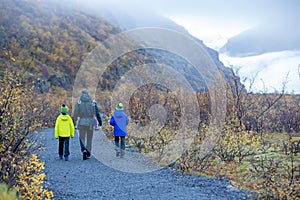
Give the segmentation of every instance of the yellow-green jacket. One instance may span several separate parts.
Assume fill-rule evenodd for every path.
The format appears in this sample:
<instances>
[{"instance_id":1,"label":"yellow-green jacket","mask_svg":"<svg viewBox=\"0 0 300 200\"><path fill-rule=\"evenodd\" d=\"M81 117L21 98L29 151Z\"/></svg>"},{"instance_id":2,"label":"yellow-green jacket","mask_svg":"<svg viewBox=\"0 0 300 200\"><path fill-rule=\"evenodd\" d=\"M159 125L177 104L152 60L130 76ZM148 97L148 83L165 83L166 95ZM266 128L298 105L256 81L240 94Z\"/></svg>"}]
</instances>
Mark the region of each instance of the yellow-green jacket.
<instances>
[{"instance_id":1,"label":"yellow-green jacket","mask_svg":"<svg viewBox=\"0 0 300 200\"><path fill-rule=\"evenodd\" d=\"M55 138L62 137L74 137L74 124L72 118L68 115L64 115L60 114L57 118L55 126Z\"/></svg>"}]
</instances>

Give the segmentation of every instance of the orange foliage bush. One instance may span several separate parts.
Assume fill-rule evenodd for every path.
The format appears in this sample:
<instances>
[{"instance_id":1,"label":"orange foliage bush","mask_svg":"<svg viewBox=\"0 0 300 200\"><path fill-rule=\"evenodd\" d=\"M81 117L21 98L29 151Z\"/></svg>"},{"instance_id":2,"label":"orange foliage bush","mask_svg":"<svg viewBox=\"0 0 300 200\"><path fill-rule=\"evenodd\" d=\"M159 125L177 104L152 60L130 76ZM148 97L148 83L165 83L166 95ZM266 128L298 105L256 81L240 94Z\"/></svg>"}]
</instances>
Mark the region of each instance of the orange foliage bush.
<instances>
[{"instance_id":1,"label":"orange foliage bush","mask_svg":"<svg viewBox=\"0 0 300 200\"><path fill-rule=\"evenodd\" d=\"M25 84L20 74L8 67L5 71L1 72L0 77L0 150L0 183L6 183L9 187L17 189L18 195L25 199L50 199L54 194L43 187L43 183L45 176L43 169L43 164L33 152L42 148L36 143L36 139L38 136L37 131L48 124L47 118L49 109L47 100L34 92L32 85Z\"/></svg>"}]
</instances>

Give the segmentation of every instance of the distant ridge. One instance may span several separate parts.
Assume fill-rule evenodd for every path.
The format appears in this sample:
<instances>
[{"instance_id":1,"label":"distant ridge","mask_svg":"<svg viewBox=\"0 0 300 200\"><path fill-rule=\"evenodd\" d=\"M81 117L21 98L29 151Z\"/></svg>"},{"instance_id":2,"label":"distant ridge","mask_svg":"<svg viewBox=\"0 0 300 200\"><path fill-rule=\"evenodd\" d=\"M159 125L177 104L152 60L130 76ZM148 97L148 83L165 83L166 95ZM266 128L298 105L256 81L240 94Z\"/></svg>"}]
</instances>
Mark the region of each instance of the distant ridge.
<instances>
[{"instance_id":1,"label":"distant ridge","mask_svg":"<svg viewBox=\"0 0 300 200\"><path fill-rule=\"evenodd\" d=\"M276 21L258 26L247 30L229 39L227 43L220 49L219 53L226 53L230 56L244 57L245 56L258 55L263 53L279 51L292 50L300 50L300 30L298 18L291 21L287 21L286 23L276 23Z\"/></svg>"}]
</instances>

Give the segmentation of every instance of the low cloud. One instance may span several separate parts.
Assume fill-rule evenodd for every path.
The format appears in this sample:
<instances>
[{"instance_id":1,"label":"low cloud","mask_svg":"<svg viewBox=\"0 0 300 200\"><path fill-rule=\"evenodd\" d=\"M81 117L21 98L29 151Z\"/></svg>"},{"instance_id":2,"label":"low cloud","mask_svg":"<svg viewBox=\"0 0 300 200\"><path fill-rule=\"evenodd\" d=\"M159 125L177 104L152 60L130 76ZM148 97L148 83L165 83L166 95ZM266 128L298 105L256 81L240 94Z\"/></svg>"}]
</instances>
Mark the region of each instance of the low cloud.
<instances>
[{"instance_id":1,"label":"low cloud","mask_svg":"<svg viewBox=\"0 0 300 200\"><path fill-rule=\"evenodd\" d=\"M250 80L254 80L252 91L255 92L268 92L281 91L284 83L286 80L286 92L291 93L300 94L300 78L298 72L298 67L300 63L300 51L283 51L277 52L267 53L255 56L245 57L230 57L225 54L220 54L220 59L224 64L225 66L229 66L233 67L233 69L238 71L238 75L243 79L248 79L245 83L247 90L250 85Z\"/></svg>"}]
</instances>

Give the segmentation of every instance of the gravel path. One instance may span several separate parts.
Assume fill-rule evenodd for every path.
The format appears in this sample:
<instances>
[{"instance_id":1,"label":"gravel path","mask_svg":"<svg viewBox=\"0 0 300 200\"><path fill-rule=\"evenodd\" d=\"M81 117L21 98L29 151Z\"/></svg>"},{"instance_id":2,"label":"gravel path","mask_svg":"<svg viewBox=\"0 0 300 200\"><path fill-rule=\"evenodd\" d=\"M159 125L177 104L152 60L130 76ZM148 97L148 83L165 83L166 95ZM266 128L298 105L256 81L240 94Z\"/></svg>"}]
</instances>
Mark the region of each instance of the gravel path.
<instances>
[{"instance_id":1,"label":"gravel path","mask_svg":"<svg viewBox=\"0 0 300 200\"><path fill-rule=\"evenodd\" d=\"M112 142L107 140L104 134L100 131L95 131L94 136L93 155L92 159L83 161L80 151L77 133L75 138L70 140L70 151L71 153L69 161L60 160L57 153L58 143L53 134L53 129L47 129L42 131L43 138L42 140L46 148L43 152L40 152L41 158L45 163L45 169L46 175L45 187L54 192L54 200L63 199L71 200L76 199L85 200L108 199L128 200L131 199L140 200L155 199L182 199L186 200L193 199L201 200L210 199L247 199L244 192L237 189L228 182L210 178L186 176L167 168L159 168L137 153L126 152L125 158L116 158Z\"/></svg>"}]
</instances>

